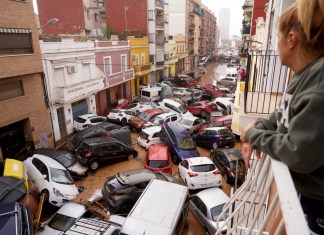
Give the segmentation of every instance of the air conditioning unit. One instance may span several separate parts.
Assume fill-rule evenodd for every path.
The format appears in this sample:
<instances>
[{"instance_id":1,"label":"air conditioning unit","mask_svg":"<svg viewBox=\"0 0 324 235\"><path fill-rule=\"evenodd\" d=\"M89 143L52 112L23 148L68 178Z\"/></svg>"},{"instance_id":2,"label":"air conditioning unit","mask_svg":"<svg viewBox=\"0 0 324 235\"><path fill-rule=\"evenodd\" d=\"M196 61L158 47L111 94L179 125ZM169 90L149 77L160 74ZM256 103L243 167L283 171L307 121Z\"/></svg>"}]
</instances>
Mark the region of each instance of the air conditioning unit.
<instances>
[{"instance_id":1,"label":"air conditioning unit","mask_svg":"<svg viewBox=\"0 0 324 235\"><path fill-rule=\"evenodd\" d=\"M76 65L72 66L67 66L67 70L68 74L77 73L78 71L78 70Z\"/></svg>"}]
</instances>

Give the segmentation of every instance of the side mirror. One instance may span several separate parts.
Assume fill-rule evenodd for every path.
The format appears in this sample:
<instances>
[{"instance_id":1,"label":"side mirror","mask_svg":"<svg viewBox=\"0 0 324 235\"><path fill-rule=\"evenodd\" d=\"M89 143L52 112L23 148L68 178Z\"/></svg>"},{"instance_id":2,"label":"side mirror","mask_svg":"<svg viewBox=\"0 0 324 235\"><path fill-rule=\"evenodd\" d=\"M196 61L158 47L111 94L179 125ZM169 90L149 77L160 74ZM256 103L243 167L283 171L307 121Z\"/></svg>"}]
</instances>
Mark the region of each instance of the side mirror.
<instances>
[{"instance_id":1,"label":"side mirror","mask_svg":"<svg viewBox=\"0 0 324 235\"><path fill-rule=\"evenodd\" d=\"M43 179L45 179L46 181L47 177L46 175L42 175Z\"/></svg>"}]
</instances>

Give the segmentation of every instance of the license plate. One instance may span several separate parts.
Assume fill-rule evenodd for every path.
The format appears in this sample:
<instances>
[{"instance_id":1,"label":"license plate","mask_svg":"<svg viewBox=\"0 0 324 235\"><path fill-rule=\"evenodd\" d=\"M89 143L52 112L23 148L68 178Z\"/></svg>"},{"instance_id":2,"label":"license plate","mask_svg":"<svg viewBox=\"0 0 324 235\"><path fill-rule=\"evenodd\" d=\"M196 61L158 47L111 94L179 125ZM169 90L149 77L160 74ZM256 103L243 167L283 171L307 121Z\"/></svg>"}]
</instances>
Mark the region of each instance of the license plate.
<instances>
[{"instance_id":1,"label":"license plate","mask_svg":"<svg viewBox=\"0 0 324 235\"><path fill-rule=\"evenodd\" d=\"M233 138L231 137L227 137L226 140L231 140Z\"/></svg>"},{"instance_id":2,"label":"license plate","mask_svg":"<svg viewBox=\"0 0 324 235\"><path fill-rule=\"evenodd\" d=\"M211 182L210 184L201 184L202 187L208 187L212 186Z\"/></svg>"}]
</instances>

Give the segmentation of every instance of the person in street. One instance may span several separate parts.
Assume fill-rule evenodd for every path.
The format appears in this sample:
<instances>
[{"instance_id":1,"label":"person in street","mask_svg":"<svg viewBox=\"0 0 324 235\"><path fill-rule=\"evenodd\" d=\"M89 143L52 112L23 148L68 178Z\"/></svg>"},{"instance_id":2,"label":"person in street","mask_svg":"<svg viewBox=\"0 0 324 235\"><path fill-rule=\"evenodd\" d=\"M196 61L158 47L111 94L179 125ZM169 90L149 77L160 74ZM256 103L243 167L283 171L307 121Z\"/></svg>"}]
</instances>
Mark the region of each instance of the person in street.
<instances>
[{"instance_id":1,"label":"person in street","mask_svg":"<svg viewBox=\"0 0 324 235\"><path fill-rule=\"evenodd\" d=\"M240 81L245 81L246 76L246 72L244 68L242 68L239 74L240 76Z\"/></svg>"},{"instance_id":2,"label":"person in street","mask_svg":"<svg viewBox=\"0 0 324 235\"><path fill-rule=\"evenodd\" d=\"M268 119L258 119L242 130L241 135L243 160L248 168L252 151L256 149L256 155L260 157L260 151L269 155L273 158L281 161L288 166L295 186L310 229L312 234L324 234L324 135L324 28L324 0L299 0L288 7L279 19L278 28L278 46L281 63L291 69L294 74L287 87L278 109L270 114Z\"/></svg>"}]
</instances>

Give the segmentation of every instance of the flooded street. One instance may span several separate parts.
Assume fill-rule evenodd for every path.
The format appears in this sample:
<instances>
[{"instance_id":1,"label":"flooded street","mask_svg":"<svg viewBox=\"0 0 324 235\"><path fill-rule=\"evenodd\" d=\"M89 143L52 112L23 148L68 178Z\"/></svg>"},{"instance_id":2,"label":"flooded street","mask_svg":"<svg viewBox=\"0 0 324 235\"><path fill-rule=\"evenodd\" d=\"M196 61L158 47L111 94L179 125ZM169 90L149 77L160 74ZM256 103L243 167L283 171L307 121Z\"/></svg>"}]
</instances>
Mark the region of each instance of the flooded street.
<instances>
[{"instance_id":1,"label":"flooded street","mask_svg":"<svg viewBox=\"0 0 324 235\"><path fill-rule=\"evenodd\" d=\"M117 163L104 166L100 168L95 172L90 174L87 178L76 182L77 187L83 186L86 189L84 190L89 192L94 191L98 189L102 189L106 178L115 174L119 172L127 170L143 168L144 164L144 157L146 153L144 149L137 145L137 140L138 133L132 133L132 144L134 148L138 150L138 157L132 160L128 161L124 161ZM222 69L219 72L217 63L210 63L208 66L204 67L206 73L198 76L201 76L200 84L208 83L212 83L215 73L223 74L223 69L225 65L220 65ZM184 234L187 235L200 235L205 234L203 228L192 213L189 211L188 221L189 225ZM42 217L43 221L56 211L56 208L50 207L46 205L44 208L44 216ZM210 149L206 148L198 147L198 150L201 156L210 156ZM223 189L226 194L230 195L231 188L229 184L223 183ZM178 169L177 165L173 165L172 170L174 176L179 178L178 173ZM236 148L240 148L240 144L236 144Z\"/></svg>"}]
</instances>

